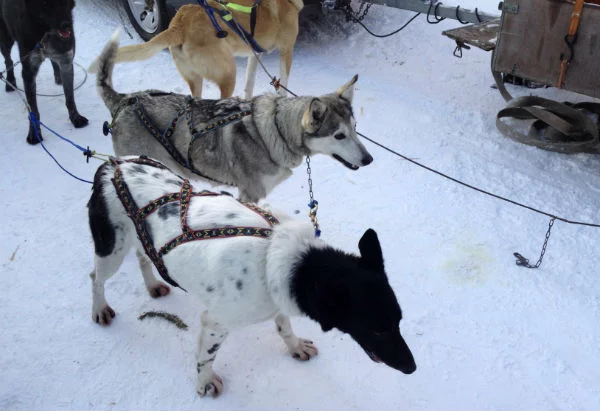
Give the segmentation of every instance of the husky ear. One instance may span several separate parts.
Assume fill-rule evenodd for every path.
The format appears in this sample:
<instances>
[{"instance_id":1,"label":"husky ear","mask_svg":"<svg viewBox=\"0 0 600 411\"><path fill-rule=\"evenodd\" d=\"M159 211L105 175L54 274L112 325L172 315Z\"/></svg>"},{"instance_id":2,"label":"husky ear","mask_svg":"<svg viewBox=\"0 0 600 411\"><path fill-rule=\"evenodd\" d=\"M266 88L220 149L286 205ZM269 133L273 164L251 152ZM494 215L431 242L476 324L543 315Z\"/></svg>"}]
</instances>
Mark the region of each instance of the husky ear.
<instances>
[{"instance_id":1,"label":"husky ear","mask_svg":"<svg viewBox=\"0 0 600 411\"><path fill-rule=\"evenodd\" d=\"M325 114L327 110L327 106L318 98L313 98L309 104L303 116L302 121L302 125L305 131L309 133L313 133L317 131L320 127L323 121Z\"/></svg>"},{"instance_id":2,"label":"husky ear","mask_svg":"<svg viewBox=\"0 0 600 411\"><path fill-rule=\"evenodd\" d=\"M376 232L372 229L368 229L363 235L359 242L358 246L361 254L361 261L365 263L369 267L379 270L384 270L384 265L381 247Z\"/></svg>"},{"instance_id":3,"label":"husky ear","mask_svg":"<svg viewBox=\"0 0 600 411\"><path fill-rule=\"evenodd\" d=\"M358 74L356 74L350 81L339 88L336 92L339 96L349 101L350 102L352 102L354 91L354 84L357 82L358 78Z\"/></svg>"}]
</instances>

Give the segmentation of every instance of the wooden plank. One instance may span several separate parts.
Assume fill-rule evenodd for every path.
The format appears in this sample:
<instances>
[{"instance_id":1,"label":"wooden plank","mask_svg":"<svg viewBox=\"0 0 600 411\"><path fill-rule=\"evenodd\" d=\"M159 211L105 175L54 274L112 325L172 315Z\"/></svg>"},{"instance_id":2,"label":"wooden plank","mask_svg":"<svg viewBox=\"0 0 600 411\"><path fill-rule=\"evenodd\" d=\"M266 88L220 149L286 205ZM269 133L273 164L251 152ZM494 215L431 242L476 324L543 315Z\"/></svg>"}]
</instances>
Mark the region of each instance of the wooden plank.
<instances>
[{"instance_id":1,"label":"wooden plank","mask_svg":"<svg viewBox=\"0 0 600 411\"><path fill-rule=\"evenodd\" d=\"M555 86L560 75L561 57L570 56L569 48L565 41L571 18L573 7L572 2L561 0L505 0L505 5L509 3L518 4L518 14L503 12L500 35L494 56L493 67L495 71L506 73L548 85ZM585 3L576 39L573 46L573 58L568 67L564 85L565 89L600 99L600 77L598 73L598 63L600 59L600 34L598 30L600 26L600 6Z\"/></svg>"},{"instance_id":2,"label":"wooden plank","mask_svg":"<svg viewBox=\"0 0 600 411\"><path fill-rule=\"evenodd\" d=\"M457 43L470 45L486 51L490 51L495 49L500 27L500 18L493 20L461 27L454 29L443 31L442 34L447 36L452 39L457 41Z\"/></svg>"}]
</instances>

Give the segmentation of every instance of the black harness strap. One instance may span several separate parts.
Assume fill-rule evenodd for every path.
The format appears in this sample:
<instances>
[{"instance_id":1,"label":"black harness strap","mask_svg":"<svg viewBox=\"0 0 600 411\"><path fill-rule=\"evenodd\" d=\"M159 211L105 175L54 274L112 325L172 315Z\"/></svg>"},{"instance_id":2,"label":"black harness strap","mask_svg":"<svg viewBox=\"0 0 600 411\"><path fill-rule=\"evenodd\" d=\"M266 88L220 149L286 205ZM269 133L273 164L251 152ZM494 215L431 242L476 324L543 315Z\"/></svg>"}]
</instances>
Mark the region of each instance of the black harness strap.
<instances>
[{"instance_id":1,"label":"black harness strap","mask_svg":"<svg viewBox=\"0 0 600 411\"><path fill-rule=\"evenodd\" d=\"M135 111L138 117L146 129L165 149L169 154L180 166L205 179L221 185L232 185L208 176L197 169L194 165L191 156L191 149L192 145L196 139L224 126L239 121L244 117L253 113L249 110L241 111L237 113L218 120L210 124L202 130L198 131L193 126L192 104L193 98L187 95L185 107L179 110L176 116L164 132L161 132L148 115L143 106L137 97L135 99ZM175 146L172 140L172 136L176 128L180 118L185 116L189 132L192 136L188 148L187 155L185 158Z\"/></svg>"},{"instance_id":2,"label":"black harness strap","mask_svg":"<svg viewBox=\"0 0 600 411\"><path fill-rule=\"evenodd\" d=\"M138 158L126 160L117 160L111 156L110 161L115 167L113 182L120 199L135 227L138 236L147 255L152 261L160 275L165 281L173 286L181 288L185 291L175 280L170 277L162 257L179 245L193 241L244 236L267 238L273 233L271 228L254 227L250 226L232 227L227 226L219 228L192 230L187 223L187 214L192 197L213 196L224 195L208 191L192 192L189 180L184 179L180 192L166 194L140 208L136 204L126 183L119 165L125 162L130 162L143 165L148 165L162 169L167 169L165 166L144 156ZM180 223L182 234L169 241L157 251L147 229L146 218L165 204L178 201L180 205ZM279 222L277 218L270 213L253 204L241 202L243 205L263 218L271 227Z\"/></svg>"}]
</instances>

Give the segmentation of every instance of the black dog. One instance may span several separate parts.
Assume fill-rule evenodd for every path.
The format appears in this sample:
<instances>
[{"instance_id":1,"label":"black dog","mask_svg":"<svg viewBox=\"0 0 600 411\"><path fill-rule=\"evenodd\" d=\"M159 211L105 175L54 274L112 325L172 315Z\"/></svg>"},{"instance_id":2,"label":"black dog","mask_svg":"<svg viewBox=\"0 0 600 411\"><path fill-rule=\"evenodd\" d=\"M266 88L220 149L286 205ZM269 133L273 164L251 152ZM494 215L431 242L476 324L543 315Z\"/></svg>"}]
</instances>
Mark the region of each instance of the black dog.
<instances>
[{"instance_id":1,"label":"black dog","mask_svg":"<svg viewBox=\"0 0 600 411\"><path fill-rule=\"evenodd\" d=\"M74 75L73 68L73 58L75 51L75 41L73 32L72 13L75 4L74 0L0 0L0 48L5 60L6 70L6 80L16 86L12 60L10 54L11 48L16 40L18 44L22 67L22 74L27 102L38 120L39 114L36 98L36 86L35 79L41 64L46 57L50 58L53 67L55 82L63 86L69 117L75 128L85 127L89 121L78 113L74 99L73 82ZM27 142L31 144L37 144L36 129L41 140L39 125L34 125L31 121L27 138ZM6 91L13 91L12 87L7 84Z\"/></svg>"}]
</instances>

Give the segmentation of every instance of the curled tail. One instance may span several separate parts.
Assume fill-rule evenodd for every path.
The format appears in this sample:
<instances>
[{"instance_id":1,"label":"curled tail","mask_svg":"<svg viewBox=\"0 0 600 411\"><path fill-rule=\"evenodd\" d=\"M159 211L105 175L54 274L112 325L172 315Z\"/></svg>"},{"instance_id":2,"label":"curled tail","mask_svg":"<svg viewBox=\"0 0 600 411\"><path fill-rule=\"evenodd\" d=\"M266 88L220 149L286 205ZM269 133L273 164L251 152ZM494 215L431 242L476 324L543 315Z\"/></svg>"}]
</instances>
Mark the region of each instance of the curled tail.
<instances>
[{"instance_id":1,"label":"curled tail","mask_svg":"<svg viewBox=\"0 0 600 411\"><path fill-rule=\"evenodd\" d=\"M117 29L113 34L101 53L87 71L98 73L96 83L97 91L107 107L111 112L112 115L124 95L114 90L112 86L112 73L114 66L117 52L119 45L118 36L119 38L119 30Z\"/></svg>"}]
</instances>

